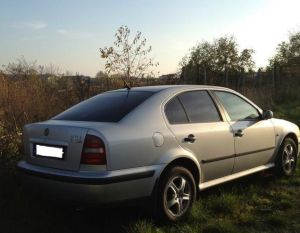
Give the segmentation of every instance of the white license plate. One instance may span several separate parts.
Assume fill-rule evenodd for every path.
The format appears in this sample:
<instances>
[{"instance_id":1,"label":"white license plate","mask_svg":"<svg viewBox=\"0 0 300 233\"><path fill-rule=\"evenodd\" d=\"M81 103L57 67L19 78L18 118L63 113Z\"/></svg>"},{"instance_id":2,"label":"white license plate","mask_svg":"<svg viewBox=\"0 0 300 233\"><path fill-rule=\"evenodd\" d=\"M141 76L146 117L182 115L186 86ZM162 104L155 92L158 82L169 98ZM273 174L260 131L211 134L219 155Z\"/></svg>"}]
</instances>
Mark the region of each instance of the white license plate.
<instances>
[{"instance_id":1,"label":"white license plate","mask_svg":"<svg viewBox=\"0 0 300 233\"><path fill-rule=\"evenodd\" d=\"M35 152L36 156L47 157L54 158L63 159L64 151L65 150L61 147L56 147L40 145L36 145L36 150Z\"/></svg>"}]
</instances>

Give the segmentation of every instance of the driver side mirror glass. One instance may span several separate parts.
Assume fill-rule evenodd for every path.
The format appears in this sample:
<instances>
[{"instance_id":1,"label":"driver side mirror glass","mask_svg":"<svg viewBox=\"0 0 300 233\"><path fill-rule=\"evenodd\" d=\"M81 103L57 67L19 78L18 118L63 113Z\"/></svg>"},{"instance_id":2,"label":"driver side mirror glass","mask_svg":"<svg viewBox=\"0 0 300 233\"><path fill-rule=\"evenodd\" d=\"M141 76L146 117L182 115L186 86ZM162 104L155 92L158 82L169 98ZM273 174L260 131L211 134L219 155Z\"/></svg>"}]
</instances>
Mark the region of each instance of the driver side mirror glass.
<instances>
[{"instance_id":1,"label":"driver side mirror glass","mask_svg":"<svg viewBox=\"0 0 300 233\"><path fill-rule=\"evenodd\" d=\"M267 120L273 118L273 112L270 110L264 110L262 116L263 120Z\"/></svg>"}]
</instances>

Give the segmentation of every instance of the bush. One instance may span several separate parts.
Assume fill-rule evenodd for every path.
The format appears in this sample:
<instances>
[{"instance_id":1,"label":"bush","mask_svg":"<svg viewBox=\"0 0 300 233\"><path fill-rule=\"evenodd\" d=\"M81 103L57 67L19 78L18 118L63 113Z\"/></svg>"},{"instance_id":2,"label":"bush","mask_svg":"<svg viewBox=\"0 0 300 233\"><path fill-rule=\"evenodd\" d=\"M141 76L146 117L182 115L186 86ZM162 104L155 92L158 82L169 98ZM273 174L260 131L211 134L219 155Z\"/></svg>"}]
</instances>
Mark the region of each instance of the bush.
<instances>
[{"instance_id":1,"label":"bush","mask_svg":"<svg viewBox=\"0 0 300 233\"><path fill-rule=\"evenodd\" d=\"M17 132L8 132L2 127L0 127L0 168L3 167L10 168L14 167L15 163L21 158L22 145L21 134Z\"/></svg>"}]
</instances>

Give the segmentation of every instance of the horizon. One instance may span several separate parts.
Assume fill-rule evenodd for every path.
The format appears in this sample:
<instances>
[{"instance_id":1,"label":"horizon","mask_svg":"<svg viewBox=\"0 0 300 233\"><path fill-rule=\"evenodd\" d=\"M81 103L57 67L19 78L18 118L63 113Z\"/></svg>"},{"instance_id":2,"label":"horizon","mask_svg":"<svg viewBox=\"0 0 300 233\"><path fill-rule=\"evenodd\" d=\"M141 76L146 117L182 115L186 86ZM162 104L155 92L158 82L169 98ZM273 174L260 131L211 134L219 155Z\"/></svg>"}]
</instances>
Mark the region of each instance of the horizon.
<instances>
[{"instance_id":1,"label":"horizon","mask_svg":"<svg viewBox=\"0 0 300 233\"><path fill-rule=\"evenodd\" d=\"M0 12L0 49L1 53L0 64L5 65L23 56L28 61L36 61L41 65L52 65L60 68L61 72L77 73L94 77L99 70L104 71L104 60L100 58L99 48L113 45L115 33L119 26L126 25L130 28L132 36L139 30L147 40L147 45L151 45L153 49L151 54L160 65L156 70L162 75L176 72L179 68L179 63L192 47L203 41L210 41L226 35L235 37L240 50L247 48L256 50L253 56L257 68L266 66L270 58L275 54L277 45L283 41L287 40L290 32L299 31L300 19L296 14L300 6L300 2L293 0L284 1L258 0L249 2L228 0L224 1L195 1L191 0L183 2L178 0L161 2L148 0L123 2L113 1L54 1L47 0L42 2L32 0L24 2L9 1L4 0Z\"/></svg>"}]
</instances>

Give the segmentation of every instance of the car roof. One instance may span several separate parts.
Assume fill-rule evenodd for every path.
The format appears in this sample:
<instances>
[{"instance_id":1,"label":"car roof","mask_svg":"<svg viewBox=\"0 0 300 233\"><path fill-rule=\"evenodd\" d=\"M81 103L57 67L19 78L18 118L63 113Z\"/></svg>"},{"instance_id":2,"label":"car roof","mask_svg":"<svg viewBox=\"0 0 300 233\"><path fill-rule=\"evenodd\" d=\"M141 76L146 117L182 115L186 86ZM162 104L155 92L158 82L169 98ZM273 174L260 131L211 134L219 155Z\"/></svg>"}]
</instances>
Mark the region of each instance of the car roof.
<instances>
[{"instance_id":1,"label":"car roof","mask_svg":"<svg viewBox=\"0 0 300 233\"><path fill-rule=\"evenodd\" d=\"M233 90L224 87L207 85L160 85L158 86L147 86L137 87L133 87L129 90L134 91L143 91L158 92L164 90L177 90L177 91L189 89L213 89L224 90L228 90L232 91ZM125 87L124 89L120 89L114 90L111 92L120 91L127 91L127 89Z\"/></svg>"}]
</instances>

